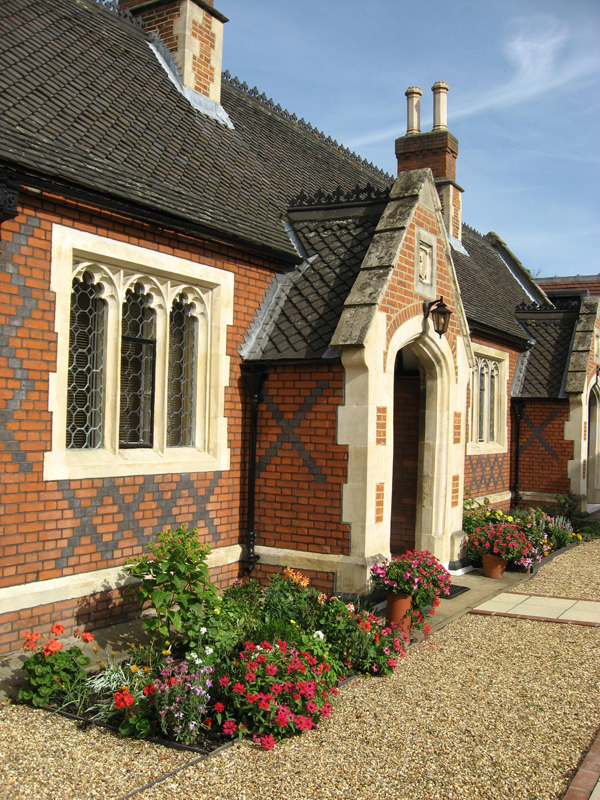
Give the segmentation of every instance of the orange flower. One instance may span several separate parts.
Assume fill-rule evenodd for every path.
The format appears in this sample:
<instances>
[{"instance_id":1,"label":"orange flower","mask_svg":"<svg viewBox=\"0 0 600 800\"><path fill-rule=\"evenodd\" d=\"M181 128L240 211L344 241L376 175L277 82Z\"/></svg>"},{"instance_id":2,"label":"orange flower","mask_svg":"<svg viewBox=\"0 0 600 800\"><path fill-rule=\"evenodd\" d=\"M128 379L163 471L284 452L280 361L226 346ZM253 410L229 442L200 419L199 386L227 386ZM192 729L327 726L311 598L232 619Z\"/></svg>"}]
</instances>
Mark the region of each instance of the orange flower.
<instances>
[{"instance_id":1,"label":"orange flower","mask_svg":"<svg viewBox=\"0 0 600 800\"><path fill-rule=\"evenodd\" d=\"M94 641L94 635L89 632L85 632L81 634L81 638L83 642L89 643L93 641Z\"/></svg>"},{"instance_id":2,"label":"orange flower","mask_svg":"<svg viewBox=\"0 0 600 800\"><path fill-rule=\"evenodd\" d=\"M63 634L65 630L64 626L60 623L56 623L51 626L51 633L56 636L62 635Z\"/></svg>"}]
</instances>

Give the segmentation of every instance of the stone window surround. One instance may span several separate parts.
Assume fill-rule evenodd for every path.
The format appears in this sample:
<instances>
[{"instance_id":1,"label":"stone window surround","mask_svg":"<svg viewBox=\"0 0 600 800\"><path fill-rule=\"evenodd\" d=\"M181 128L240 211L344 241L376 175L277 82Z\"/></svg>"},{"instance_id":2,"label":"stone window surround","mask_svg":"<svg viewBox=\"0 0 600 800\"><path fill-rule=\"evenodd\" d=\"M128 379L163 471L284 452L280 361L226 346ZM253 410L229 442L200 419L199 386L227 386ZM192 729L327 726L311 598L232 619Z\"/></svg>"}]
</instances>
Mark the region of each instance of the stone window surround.
<instances>
[{"instance_id":1,"label":"stone window surround","mask_svg":"<svg viewBox=\"0 0 600 800\"><path fill-rule=\"evenodd\" d=\"M229 381L229 358L226 354L227 326L232 323L234 278L232 273L217 268L60 225L54 224L52 230L51 288L56 294L55 329L57 336L57 370L49 379L49 409L52 414L52 449L44 455L44 480L78 479L171 473L203 472L228 469L230 457L224 408L224 390ZM180 291L185 287L204 302L206 315L205 381L198 382L203 389L204 422L198 446L171 448L165 447L163 398L157 392L153 448L119 450L116 436L107 436L101 449L77 450L66 448L66 414L72 281L75 274L95 269L117 277L137 275L143 282L156 288L158 303L160 291ZM117 376L105 389L106 397L118 398L105 404L107 429L114 431L118 419L120 330L117 326L106 349L107 375ZM157 345L157 363L166 364L166 335L159 330ZM157 385L164 385L164 381L157 372ZM168 313L164 313L164 323L168 326Z\"/></svg>"},{"instance_id":2,"label":"stone window surround","mask_svg":"<svg viewBox=\"0 0 600 800\"><path fill-rule=\"evenodd\" d=\"M509 354L504 351L474 343L473 349L476 360L480 358L495 362L498 367L498 384L496 392L496 436L494 441L478 441L479 380L479 366L473 369L471 377L471 400L469 412L469 438L467 442L467 455L475 455L507 452L507 390L509 366Z\"/></svg>"}]
</instances>

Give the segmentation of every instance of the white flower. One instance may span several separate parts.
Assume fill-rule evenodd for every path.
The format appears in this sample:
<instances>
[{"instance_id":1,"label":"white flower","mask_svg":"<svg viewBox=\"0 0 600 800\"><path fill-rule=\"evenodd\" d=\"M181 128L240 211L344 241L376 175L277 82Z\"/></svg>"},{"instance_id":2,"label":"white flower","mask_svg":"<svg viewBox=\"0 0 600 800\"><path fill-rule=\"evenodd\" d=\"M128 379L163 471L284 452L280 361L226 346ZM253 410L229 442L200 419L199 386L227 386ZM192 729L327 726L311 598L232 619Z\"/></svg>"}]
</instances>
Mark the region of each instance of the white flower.
<instances>
[{"instance_id":1,"label":"white flower","mask_svg":"<svg viewBox=\"0 0 600 800\"><path fill-rule=\"evenodd\" d=\"M325 636L323 632L319 630L318 630L314 632L313 637L313 638L317 639L322 640L326 637Z\"/></svg>"},{"instance_id":2,"label":"white flower","mask_svg":"<svg viewBox=\"0 0 600 800\"><path fill-rule=\"evenodd\" d=\"M205 627L201 627L200 630L200 634L202 635L206 634L207 630Z\"/></svg>"},{"instance_id":3,"label":"white flower","mask_svg":"<svg viewBox=\"0 0 600 800\"><path fill-rule=\"evenodd\" d=\"M211 655L213 652L213 648L206 645L205 650L206 655Z\"/></svg>"}]
</instances>

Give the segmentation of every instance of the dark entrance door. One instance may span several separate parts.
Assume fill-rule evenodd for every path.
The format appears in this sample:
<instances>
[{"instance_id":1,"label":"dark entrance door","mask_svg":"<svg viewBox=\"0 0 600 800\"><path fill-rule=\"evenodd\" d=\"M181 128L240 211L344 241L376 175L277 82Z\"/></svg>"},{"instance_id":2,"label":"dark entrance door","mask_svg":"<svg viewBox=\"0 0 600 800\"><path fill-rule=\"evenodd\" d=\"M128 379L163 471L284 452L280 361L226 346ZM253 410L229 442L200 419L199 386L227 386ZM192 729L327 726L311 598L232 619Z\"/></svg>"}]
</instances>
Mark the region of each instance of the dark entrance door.
<instances>
[{"instance_id":1,"label":"dark entrance door","mask_svg":"<svg viewBox=\"0 0 600 800\"><path fill-rule=\"evenodd\" d=\"M394 448L390 548L392 554L397 555L415 547L420 428L421 391L418 367L413 360L402 356L402 351L398 356L395 374L394 397Z\"/></svg>"}]
</instances>

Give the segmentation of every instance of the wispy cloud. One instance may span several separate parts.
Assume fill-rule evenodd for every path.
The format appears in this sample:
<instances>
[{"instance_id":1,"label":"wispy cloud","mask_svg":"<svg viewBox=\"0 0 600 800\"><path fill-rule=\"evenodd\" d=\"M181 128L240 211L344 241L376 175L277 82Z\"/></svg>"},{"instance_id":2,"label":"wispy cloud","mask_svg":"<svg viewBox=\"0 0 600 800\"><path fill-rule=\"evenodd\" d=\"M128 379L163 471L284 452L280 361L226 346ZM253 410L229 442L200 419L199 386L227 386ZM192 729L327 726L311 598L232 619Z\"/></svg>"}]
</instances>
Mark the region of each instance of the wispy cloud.
<instances>
[{"instance_id":1,"label":"wispy cloud","mask_svg":"<svg viewBox=\"0 0 600 800\"><path fill-rule=\"evenodd\" d=\"M451 113L452 120L475 116L486 110L506 108L527 103L536 97L584 80L597 80L600 73L600 51L598 47L584 45L565 22L548 15L534 15L515 19L512 26L514 31L503 46L511 77L503 83L482 89L478 94L453 103ZM398 125L367 133L352 140L349 145L353 147L375 143L398 135ZM424 126L430 121L424 118Z\"/></svg>"},{"instance_id":2,"label":"wispy cloud","mask_svg":"<svg viewBox=\"0 0 600 800\"><path fill-rule=\"evenodd\" d=\"M505 45L505 52L513 71L512 77L505 83L487 90L484 94L468 100L452 109L452 118L457 119L475 115L485 110L504 108L525 103L538 96L567 86L573 82L592 77L597 78L600 71L600 52L598 48L582 50L578 49L568 25L553 17L536 15L514 21L515 32Z\"/></svg>"}]
</instances>

